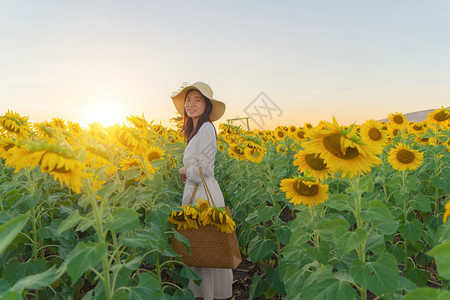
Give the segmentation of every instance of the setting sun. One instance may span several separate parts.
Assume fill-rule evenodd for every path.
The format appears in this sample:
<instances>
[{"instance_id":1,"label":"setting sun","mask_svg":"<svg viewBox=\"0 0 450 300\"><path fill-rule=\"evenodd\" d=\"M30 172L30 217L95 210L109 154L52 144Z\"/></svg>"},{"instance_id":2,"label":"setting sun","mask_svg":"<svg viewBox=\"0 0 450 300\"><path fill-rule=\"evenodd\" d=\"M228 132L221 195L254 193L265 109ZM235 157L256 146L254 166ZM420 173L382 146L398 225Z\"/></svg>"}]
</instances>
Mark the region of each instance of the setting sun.
<instances>
[{"instance_id":1,"label":"setting sun","mask_svg":"<svg viewBox=\"0 0 450 300\"><path fill-rule=\"evenodd\" d=\"M101 100L96 101L86 108L86 114L83 119L81 123L82 126L87 126L94 122L100 122L103 126L107 127L115 124L125 122L126 117L123 111L122 112L119 105L113 101Z\"/></svg>"}]
</instances>

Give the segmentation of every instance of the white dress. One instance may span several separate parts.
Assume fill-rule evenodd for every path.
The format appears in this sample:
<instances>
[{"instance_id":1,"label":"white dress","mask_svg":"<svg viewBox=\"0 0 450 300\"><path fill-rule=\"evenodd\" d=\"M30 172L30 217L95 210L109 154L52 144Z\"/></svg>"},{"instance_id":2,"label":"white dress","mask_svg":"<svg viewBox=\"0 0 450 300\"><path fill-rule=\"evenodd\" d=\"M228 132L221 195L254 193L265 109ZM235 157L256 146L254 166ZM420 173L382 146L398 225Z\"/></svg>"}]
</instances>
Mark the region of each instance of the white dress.
<instances>
[{"instance_id":1,"label":"white dress","mask_svg":"<svg viewBox=\"0 0 450 300\"><path fill-rule=\"evenodd\" d=\"M193 204L196 204L197 198L207 199L205 191L201 179L198 166L201 166L209 190L216 206L221 207L225 206L223 195L219 185L214 176L214 162L217 149L215 130L213 126L210 122L205 122L200 128L196 135L191 139L184 152L183 163L187 169L185 186L182 201L182 205L188 204L195 186L198 182L199 185L194 198ZM203 279L199 287L191 279L189 282L189 289L194 293L195 297L202 297L206 300L219 299L225 299L232 296L232 288L233 274L231 269L208 268L198 267L190 267Z\"/></svg>"}]
</instances>

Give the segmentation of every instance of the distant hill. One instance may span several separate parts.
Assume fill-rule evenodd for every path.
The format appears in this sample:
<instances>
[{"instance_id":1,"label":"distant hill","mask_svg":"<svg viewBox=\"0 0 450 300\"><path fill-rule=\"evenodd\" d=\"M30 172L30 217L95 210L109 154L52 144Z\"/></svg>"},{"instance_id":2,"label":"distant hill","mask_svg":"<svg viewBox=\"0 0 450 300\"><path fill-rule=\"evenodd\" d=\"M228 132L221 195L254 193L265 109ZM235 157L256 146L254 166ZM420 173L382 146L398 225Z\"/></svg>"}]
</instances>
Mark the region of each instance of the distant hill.
<instances>
[{"instance_id":1,"label":"distant hill","mask_svg":"<svg viewBox=\"0 0 450 300\"><path fill-rule=\"evenodd\" d=\"M428 114L435 110L436 109L429 109L427 110L418 111L404 114L403 114L406 118L408 122L411 121L417 122L421 122L425 119ZM387 118L385 119L378 120L381 121L389 122L389 120ZM447 107L447 109L450 109L450 107Z\"/></svg>"}]
</instances>

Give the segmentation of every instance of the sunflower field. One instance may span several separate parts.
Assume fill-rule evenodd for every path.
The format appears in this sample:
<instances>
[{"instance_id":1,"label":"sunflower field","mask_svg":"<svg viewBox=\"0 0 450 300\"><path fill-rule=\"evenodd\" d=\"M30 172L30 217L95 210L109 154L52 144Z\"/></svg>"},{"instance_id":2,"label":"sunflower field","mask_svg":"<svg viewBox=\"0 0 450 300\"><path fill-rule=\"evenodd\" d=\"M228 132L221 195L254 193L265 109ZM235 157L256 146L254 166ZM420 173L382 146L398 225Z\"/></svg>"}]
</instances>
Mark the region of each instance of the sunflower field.
<instances>
[{"instance_id":1,"label":"sunflower field","mask_svg":"<svg viewBox=\"0 0 450 300\"><path fill-rule=\"evenodd\" d=\"M450 224L446 222L450 214L450 111L442 107L429 114L422 123L409 122L401 112L388 115L389 123L369 120L362 124L341 125L335 120L297 126L279 126L273 130L247 130L227 124L219 124L215 174L233 217L223 230L235 228L244 260L252 265L251 283L248 292L249 299L450 299ZM180 258L171 246L171 240L184 221L179 212L184 184L179 178L185 144L179 132L136 116L129 116L126 124L104 127L97 122L84 129L77 123L56 118L40 123L30 123L26 117L8 110L0 119L0 299L195 299L187 284L190 279L198 282L199 278ZM216 213L221 221L226 219L225 214Z\"/></svg>"}]
</instances>

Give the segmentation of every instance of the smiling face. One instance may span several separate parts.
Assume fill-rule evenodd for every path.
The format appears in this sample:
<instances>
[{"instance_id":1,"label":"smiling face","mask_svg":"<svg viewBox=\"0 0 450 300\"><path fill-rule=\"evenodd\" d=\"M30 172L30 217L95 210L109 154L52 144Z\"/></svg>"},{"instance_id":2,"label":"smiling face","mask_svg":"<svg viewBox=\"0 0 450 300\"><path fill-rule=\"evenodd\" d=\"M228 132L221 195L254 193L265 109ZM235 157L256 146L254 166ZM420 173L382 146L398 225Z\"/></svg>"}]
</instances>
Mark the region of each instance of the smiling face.
<instances>
[{"instance_id":1,"label":"smiling face","mask_svg":"<svg viewBox=\"0 0 450 300\"><path fill-rule=\"evenodd\" d=\"M188 116L194 120L194 122L199 119L202 114L203 114L205 110L206 104L205 100L203 96L198 90L193 90L195 91L192 91L187 95L185 100L184 107Z\"/></svg>"}]
</instances>

